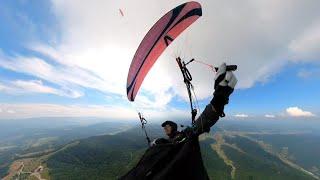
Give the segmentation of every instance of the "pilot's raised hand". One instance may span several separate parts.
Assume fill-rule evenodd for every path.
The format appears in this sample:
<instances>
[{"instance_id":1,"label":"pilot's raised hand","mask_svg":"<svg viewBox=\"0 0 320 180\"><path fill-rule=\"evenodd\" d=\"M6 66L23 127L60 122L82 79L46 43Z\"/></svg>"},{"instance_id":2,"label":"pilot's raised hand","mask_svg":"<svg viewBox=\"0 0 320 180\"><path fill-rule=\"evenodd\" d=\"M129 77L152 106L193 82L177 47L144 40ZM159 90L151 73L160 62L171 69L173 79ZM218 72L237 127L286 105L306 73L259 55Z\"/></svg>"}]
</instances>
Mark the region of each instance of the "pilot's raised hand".
<instances>
[{"instance_id":1,"label":"pilot's raised hand","mask_svg":"<svg viewBox=\"0 0 320 180\"><path fill-rule=\"evenodd\" d=\"M229 101L229 97L232 93L237 83L237 79L233 73L232 71L227 71L227 67L226 63L222 63L219 67L216 74L215 79L215 83L214 88L215 90L213 94L213 98L210 103L211 103L215 111L222 117L224 116L224 107Z\"/></svg>"}]
</instances>

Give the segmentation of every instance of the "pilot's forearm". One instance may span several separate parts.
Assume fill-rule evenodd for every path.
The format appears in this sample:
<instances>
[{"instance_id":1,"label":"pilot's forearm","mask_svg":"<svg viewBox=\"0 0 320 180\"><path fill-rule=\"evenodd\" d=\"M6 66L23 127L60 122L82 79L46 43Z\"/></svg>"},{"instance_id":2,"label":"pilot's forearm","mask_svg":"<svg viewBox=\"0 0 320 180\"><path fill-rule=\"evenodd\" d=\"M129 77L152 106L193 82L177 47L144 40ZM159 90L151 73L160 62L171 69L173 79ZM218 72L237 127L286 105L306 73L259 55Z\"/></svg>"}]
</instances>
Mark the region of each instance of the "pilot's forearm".
<instances>
[{"instance_id":1,"label":"pilot's forearm","mask_svg":"<svg viewBox=\"0 0 320 180\"><path fill-rule=\"evenodd\" d=\"M219 117L218 113L216 111L213 106L209 103L205 108L204 110L198 118L196 119L195 124L195 131L197 135L199 135L205 132L209 132L211 127L218 121Z\"/></svg>"}]
</instances>

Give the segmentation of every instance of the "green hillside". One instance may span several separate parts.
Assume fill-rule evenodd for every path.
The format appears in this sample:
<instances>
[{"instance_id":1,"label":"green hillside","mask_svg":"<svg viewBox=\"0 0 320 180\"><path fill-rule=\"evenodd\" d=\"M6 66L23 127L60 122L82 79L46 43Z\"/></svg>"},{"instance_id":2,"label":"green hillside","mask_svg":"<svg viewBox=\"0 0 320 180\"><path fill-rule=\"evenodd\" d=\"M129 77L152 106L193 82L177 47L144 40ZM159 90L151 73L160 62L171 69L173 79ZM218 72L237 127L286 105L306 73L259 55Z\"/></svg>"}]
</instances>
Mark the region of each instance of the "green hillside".
<instances>
[{"instance_id":1,"label":"green hillside","mask_svg":"<svg viewBox=\"0 0 320 180\"><path fill-rule=\"evenodd\" d=\"M203 161L208 173L210 179L226 180L231 179L242 180L259 179L282 180L290 179L304 180L319 179L316 175L312 175L309 170L303 168L304 163L300 164L299 162L307 162L312 166L317 166L317 161L311 161L309 157L312 155L299 156L299 160L284 156L282 151L277 149L281 149L281 145L289 147L289 152L293 154L300 152L303 148L298 149L295 151L290 151L296 144L290 139L295 138L300 139L300 146L303 147L303 143L308 146L312 146L311 142L316 143L314 139L307 141L310 137L298 134L294 136L281 134L265 135L264 133L240 132L230 131L222 129L215 129L213 134L208 134L200 137L200 144ZM37 157L33 157L33 162L40 162L37 164L33 163L33 167L29 167L27 160L25 163L25 169L38 167L39 163L46 168L41 175L47 179L56 179L60 180L67 179L116 179L131 169L137 162L147 148L145 137L140 128L134 128L112 135L106 135L96 136L74 141L53 152ZM159 137L164 134L159 127L150 126L148 129L154 137ZM316 157L317 152L309 150L308 152L314 153ZM319 144L313 146L317 148Z\"/></svg>"},{"instance_id":2,"label":"green hillside","mask_svg":"<svg viewBox=\"0 0 320 180\"><path fill-rule=\"evenodd\" d=\"M52 179L116 179L128 171L139 159L145 150L146 146L145 140L143 135L139 129L133 129L114 135L96 136L81 140L78 144L69 147L56 153L49 157L46 163L49 168L49 173ZM216 133L215 135L211 135L201 138L201 149L205 166L211 179L270 179L274 180L293 179L316 179L311 176L287 163L283 162L278 156L267 151L258 143L246 137L240 136L231 136L227 134ZM156 134L160 134L162 131L155 130Z\"/></svg>"},{"instance_id":3,"label":"green hillside","mask_svg":"<svg viewBox=\"0 0 320 180\"><path fill-rule=\"evenodd\" d=\"M269 144L272 145L272 150L278 153L283 157L287 158L292 161L300 165L304 168L320 177L320 135L312 134L292 134L288 135L284 134L285 135L263 134L255 134L257 135L251 135L251 137Z\"/></svg>"},{"instance_id":4,"label":"green hillside","mask_svg":"<svg viewBox=\"0 0 320 180\"><path fill-rule=\"evenodd\" d=\"M77 145L65 149L53 155L48 159L47 164L50 169L50 174L53 179L115 179L129 170L139 159L146 147L146 144L142 135L136 132L141 132L136 130L127 131L127 132L114 135L97 136L88 138L80 141Z\"/></svg>"},{"instance_id":5,"label":"green hillside","mask_svg":"<svg viewBox=\"0 0 320 180\"><path fill-rule=\"evenodd\" d=\"M267 152L256 143L246 138L237 136L230 138L226 138L227 143L235 145L244 152L240 152L234 149L229 146L223 145L222 148L226 155L231 159L234 164L236 168L236 174L235 179L259 179L263 180L272 179L272 180L279 179L315 179L310 176L298 170L291 167L283 162L277 157Z\"/></svg>"},{"instance_id":6,"label":"green hillside","mask_svg":"<svg viewBox=\"0 0 320 180\"><path fill-rule=\"evenodd\" d=\"M201 151L204 164L207 170L208 176L209 174L210 179L225 179L223 180L231 179L231 167L225 164L222 158L220 158L218 154L212 149L211 145L216 141L212 139L207 139L203 141L201 141L200 148L201 146Z\"/></svg>"}]
</instances>

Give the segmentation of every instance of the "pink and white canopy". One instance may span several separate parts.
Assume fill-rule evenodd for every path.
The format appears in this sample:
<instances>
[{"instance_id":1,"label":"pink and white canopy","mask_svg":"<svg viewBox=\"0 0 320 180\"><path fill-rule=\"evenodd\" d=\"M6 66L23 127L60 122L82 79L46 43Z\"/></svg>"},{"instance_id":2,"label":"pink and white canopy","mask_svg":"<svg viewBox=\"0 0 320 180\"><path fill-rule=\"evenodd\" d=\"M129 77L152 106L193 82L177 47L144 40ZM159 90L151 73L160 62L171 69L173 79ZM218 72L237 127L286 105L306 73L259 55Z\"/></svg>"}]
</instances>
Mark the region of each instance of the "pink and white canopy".
<instances>
[{"instance_id":1,"label":"pink and white canopy","mask_svg":"<svg viewBox=\"0 0 320 180\"><path fill-rule=\"evenodd\" d=\"M134 101L136 95L146 75L149 71L155 62L162 53L170 44L179 35L202 15L201 5L197 2L192 1L180 5L167 13L161 18L156 22L146 35L140 44L137 50L131 63L127 79L127 96L130 101Z\"/></svg>"}]
</instances>

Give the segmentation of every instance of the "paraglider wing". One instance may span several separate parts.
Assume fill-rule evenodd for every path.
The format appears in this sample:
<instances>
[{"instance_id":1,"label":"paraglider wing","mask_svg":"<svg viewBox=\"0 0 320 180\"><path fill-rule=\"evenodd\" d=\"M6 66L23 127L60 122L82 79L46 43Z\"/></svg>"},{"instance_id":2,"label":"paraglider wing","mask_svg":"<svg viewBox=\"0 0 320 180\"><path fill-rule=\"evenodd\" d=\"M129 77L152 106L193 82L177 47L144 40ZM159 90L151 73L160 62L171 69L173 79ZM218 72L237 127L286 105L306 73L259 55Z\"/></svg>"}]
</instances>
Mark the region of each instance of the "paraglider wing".
<instances>
[{"instance_id":1,"label":"paraglider wing","mask_svg":"<svg viewBox=\"0 0 320 180\"><path fill-rule=\"evenodd\" d=\"M146 75L149 71L155 62L162 53L170 44L173 40L201 16L202 16L202 12L201 5L197 2L191 2L182 4L170 11L157 21L155 25L151 28L142 41L139 46L137 50L131 63L128 75L127 82L127 96L130 101L134 101L136 95Z\"/></svg>"}]
</instances>

